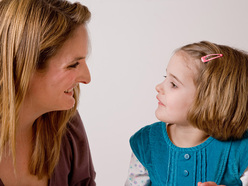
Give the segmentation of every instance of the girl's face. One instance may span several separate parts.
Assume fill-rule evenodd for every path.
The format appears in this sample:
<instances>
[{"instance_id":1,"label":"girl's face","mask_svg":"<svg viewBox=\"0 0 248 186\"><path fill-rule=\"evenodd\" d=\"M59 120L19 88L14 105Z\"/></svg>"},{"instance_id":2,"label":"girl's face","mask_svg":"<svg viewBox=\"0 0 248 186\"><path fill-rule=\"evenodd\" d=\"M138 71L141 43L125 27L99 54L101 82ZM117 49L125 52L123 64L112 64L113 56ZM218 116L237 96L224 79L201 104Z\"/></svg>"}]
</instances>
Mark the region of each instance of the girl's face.
<instances>
[{"instance_id":1,"label":"girl's face","mask_svg":"<svg viewBox=\"0 0 248 186\"><path fill-rule=\"evenodd\" d=\"M35 72L31 79L29 89L26 97L24 101L25 105L29 106L39 112L45 113L50 111L61 110L67 110L73 107L75 103L75 99L73 97L74 92L73 89L75 87L80 83L88 84L91 81L90 74L86 62L86 58L88 51L88 36L87 31L84 25L80 25L73 33L73 34L64 44L59 50L55 56L51 57L48 61L48 66L45 72Z\"/></svg>"},{"instance_id":2,"label":"girl's face","mask_svg":"<svg viewBox=\"0 0 248 186\"><path fill-rule=\"evenodd\" d=\"M184 124L182 125L188 124L187 118L187 114L190 106L191 106L194 99L196 88L194 84L193 77L194 79L194 73L193 68L189 68L191 63L187 60L186 62L186 53L180 51L175 53L170 60L166 70L166 77L164 81L156 86L156 89L158 93L157 97L158 101L158 107L156 111L156 117L160 120L167 123L176 124Z\"/></svg>"}]
</instances>

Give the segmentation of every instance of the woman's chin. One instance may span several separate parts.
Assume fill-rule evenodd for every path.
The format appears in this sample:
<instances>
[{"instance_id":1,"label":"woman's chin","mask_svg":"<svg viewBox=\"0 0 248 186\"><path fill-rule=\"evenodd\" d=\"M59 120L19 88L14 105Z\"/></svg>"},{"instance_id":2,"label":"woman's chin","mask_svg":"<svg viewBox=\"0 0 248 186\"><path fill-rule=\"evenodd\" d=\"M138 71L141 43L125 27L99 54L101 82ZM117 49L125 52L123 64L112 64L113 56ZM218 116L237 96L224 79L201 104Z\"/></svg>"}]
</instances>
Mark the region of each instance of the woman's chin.
<instances>
[{"instance_id":1,"label":"woman's chin","mask_svg":"<svg viewBox=\"0 0 248 186\"><path fill-rule=\"evenodd\" d=\"M75 102L74 100L73 104L68 105L68 107L64 110L68 110L71 109L75 106Z\"/></svg>"},{"instance_id":2,"label":"woman's chin","mask_svg":"<svg viewBox=\"0 0 248 186\"><path fill-rule=\"evenodd\" d=\"M64 106L61 106L60 110L65 110L63 111L68 110L69 110L73 108L75 105L75 100L73 97L73 99L64 104L62 105Z\"/></svg>"}]
</instances>

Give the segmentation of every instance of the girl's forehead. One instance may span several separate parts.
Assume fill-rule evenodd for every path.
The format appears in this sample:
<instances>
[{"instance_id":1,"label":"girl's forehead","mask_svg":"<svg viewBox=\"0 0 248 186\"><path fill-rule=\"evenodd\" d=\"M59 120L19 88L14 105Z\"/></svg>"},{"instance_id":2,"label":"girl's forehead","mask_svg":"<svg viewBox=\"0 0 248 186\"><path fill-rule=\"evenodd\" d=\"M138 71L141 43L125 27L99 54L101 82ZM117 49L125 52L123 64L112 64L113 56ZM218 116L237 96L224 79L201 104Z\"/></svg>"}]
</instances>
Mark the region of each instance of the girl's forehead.
<instances>
[{"instance_id":1,"label":"girl's forehead","mask_svg":"<svg viewBox=\"0 0 248 186\"><path fill-rule=\"evenodd\" d=\"M193 66L195 66L195 59L192 57L187 53L184 51L181 50L177 51L174 55L180 56L183 60L181 61L184 62L187 67L191 69L192 69Z\"/></svg>"},{"instance_id":2,"label":"girl's forehead","mask_svg":"<svg viewBox=\"0 0 248 186\"><path fill-rule=\"evenodd\" d=\"M182 51L179 51L175 53L174 54L171 58L169 63L168 66L173 66L178 67L185 68L185 67L191 70L193 70L194 64L195 63L193 58L190 57L187 53Z\"/></svg>"},{"instance_id":3,"label":"girl's forehead","mask_svg":"<svg viewBox=\"0 0 248 186\"><path fill-rule=\"evenodd\" d=\"M194 82L197 77L198 77L199 71L196 63L200 62L199 61L190 57L187 53L182 51L178 51L172 56L170 61L167 67L167 72L174 74L182 78L183 79L193 79Z\"/></svg>"},{"instance_id":4,"label":"girl's forehead","mask_svg":"<svg viewBox=\"0 0 248 186\"><path fill-rule=\"evenodd\" d=\"M181 50L181 51L176 52L175 54L180 55L183 59L183 61L186 67L191 70L194 75L198 75L200 70L203 66L204 65L201 61L200 59L197 59L191 56L187 53L186 52Z\"/></svg>"}]
</instances>

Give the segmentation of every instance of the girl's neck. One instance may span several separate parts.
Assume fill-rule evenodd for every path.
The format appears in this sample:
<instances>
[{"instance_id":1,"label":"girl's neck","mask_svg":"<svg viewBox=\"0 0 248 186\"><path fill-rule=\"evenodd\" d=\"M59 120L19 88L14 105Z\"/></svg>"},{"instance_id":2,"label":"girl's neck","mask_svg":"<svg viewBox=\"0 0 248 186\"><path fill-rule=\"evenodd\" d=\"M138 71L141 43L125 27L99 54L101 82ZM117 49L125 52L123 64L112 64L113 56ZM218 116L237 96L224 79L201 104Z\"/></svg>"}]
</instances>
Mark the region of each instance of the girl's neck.
<instances>
[{"instance_id":1,"label":"girl's neck","mask_svg":"<svg viewBox=\"0 0 248 186\"><path fill-rule=\"evenodd\" d=\"M173 144L179 147L184 148L188 148L196 146L204 142L209 136L209 135L198 129L191 126L192 125L184 125L186 126L181 125L173 124L169 124L168 123L167 128L168 135Z\"/></svg>"}]
</instances>

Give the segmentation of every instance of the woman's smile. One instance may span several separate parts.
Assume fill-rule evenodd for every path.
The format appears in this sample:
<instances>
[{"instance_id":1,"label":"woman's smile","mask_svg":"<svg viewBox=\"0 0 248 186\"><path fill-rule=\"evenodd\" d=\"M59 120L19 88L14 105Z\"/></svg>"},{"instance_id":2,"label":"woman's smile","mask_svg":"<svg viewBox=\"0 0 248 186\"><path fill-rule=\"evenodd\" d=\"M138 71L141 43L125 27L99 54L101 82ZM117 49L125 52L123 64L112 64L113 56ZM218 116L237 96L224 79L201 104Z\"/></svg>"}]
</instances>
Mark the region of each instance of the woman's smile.
<instances>
[{"instance_id":1,"label":"woman's smile","mask_svg":"<svg viewBox=\"0 0 248 186\"><path fill-rule=\"evenodd\" d=\"M73 95L74 89L74 88L75 87L72 88L65 91L64 92L64 93L72 95L71 94Z\"/></svg>"},{"instance_id":2,"label":"woman's smile","mask_svg":"<svg viewBox=\"0 0 248 186\"><path fill-rule=\"evenodd\" d=\"M63 92L67 95L72 96L73 96L74 93L73 88L71 89Z\"/></svg>"}]
</instances>

